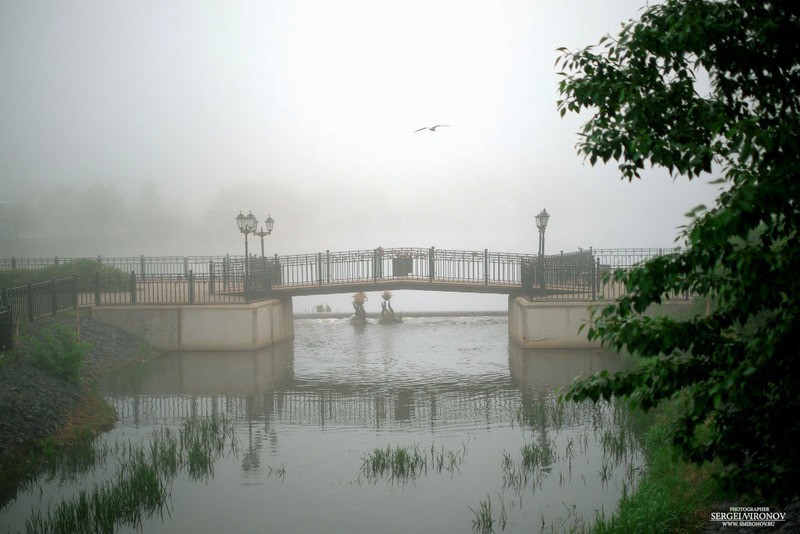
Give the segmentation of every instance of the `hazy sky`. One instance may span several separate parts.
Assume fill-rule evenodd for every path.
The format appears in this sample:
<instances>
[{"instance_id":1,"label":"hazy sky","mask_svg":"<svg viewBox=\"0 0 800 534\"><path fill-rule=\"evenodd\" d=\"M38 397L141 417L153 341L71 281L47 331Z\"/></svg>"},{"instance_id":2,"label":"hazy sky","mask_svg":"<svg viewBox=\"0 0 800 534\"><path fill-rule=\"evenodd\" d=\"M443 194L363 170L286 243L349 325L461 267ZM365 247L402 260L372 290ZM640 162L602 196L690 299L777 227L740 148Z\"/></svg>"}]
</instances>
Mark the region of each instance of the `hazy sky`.
<instances>
[{"instance_id":1,"label":"hazy sky","mask_svg":"<svg viewBox=\"0 0 800 534\"><path fill-rule=\"evenodd\" d=\"M203 239L203 249L176 252L184 254L242 253L242 240L233 219L240 210L276 220L274 235L268 238L269 253L408 247L536 252L535 214L546 207L552 216L547 233L548 253L585 247L670 247L687 210L716 196L712 186L654 172L632 185L619 180L616 166L592 167L574 153L580 117L560 118L557 112L556 48L588 46L638 13L645 0L409 0L159 1L82 0L70 1L6 0L0 3L0 200L17 202L35 199L40 187L58 184L113 184L122 194L133 195L139 182L149 180ZM413 133L418 127L448 123L450 128Z\"/></svg>"}]
</instances>

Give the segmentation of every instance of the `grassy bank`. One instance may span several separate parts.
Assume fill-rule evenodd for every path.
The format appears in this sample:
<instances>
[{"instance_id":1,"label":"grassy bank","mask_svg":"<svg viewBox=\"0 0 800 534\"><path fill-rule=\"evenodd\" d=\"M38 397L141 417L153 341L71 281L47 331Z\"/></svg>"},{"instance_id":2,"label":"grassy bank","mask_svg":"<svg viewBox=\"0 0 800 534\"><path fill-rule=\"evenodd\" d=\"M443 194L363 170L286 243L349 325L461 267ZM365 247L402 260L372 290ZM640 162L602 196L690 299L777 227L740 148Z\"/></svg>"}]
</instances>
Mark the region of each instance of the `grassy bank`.
<instances>
[{"instance_id":1,"label":"grassy bank","mask_svg":"<svg viewBox=\"0 0 800 534\"><path fill-rule=\"evenodd\" d=\"M31 367L38 367L40 371L56 378L56 389L49 393L54 403L64 394L75 400L70 401L55 425L42 423L39 438L22 442L17 446L0 454L0 503L6 502L19 488L42 472L54 469L58 465L73 464L86 454L96 436L113 427L116 417L114 410L105 402L94 381L98 369L126 363L132 359L140 360L156 355L152 348L147 355L142 353L142 345L126 342L124 348L101 343L101 348L79 340L77 333L77 318L74 312L64 312L55 317L46 317L31 323L20 323L20 334L12 351L7 351L0 360L0 367L6 367L6 380L11 380L24 390L35 391L36 387L27 383ZM114 339L116 334L106 332L109 327L88 323L83 319L84 326L90 326L94 337L102 336ZM49 404L49 397L40 395L34 404L39 405ZM11 402L26 403L31 399L21 398ZM90 354L94 364L88 362ZM53 407L47 410L53 414Z\"/></svg>"},{"instance_id":2,"label":"grassy bank","mask_svg":"<svg viewBox=\"0 0 800 534\"><path fill-rule=\"evenodd\" d=\"M670 442L670 426L676 415L678 403L674 401L662 405L647 413L637 412L638 425L644 437L644 450L647 461L647 467L635 490L621 499L615 512L611 517L599 517L592 531L597 534L697 532L709 526L709 514L712 507L727 500L730 496L725 494L713 476L722 468L717 464L705 464L701 466L684 461ZM692 308L684 313L688 316L707 313L712 303L705 299L694 299ZM638 357L625 354L631 366L638 366L642 360ZM662 313L661 307L655 306L651 311L655 315Z\"/></svg>"},{"instance_id":3,"label":"grassy bank","mask_svg":"<svg viewBox=\"0 0 800 534\"><path fill-rule=\"evenodd\" d=\"M32 479L43 470L52 469L65 460L80 457L83 449L90 447L93 439L102 432L112 428L116 420L116 414L96 390L89 389L75 408L67 414L66 422L62 427L53 429L53 433L22 448L0 455L0 502L5 502L6 496L13 493L17 487Z\"/></svg>"},{"instance_id":4,"label":"grassy bank","mask_svg":"<svg viewBox=\"0 0 800 534\"><path fill-rule=\"evenodd\" d=\"M709 511L715 503L721 502L726 498L712 476L719 467L715 464L696 465L680 460L669 441L669 423L672 409L668 407L641 416L647 428L645 432L645 452L647 459L647 467L634 492L623 496L618 505L617 511L609 518L599 517L591 531L597 534L657 533L695 532L709 526Z\"/></svg>"}]
</instances>

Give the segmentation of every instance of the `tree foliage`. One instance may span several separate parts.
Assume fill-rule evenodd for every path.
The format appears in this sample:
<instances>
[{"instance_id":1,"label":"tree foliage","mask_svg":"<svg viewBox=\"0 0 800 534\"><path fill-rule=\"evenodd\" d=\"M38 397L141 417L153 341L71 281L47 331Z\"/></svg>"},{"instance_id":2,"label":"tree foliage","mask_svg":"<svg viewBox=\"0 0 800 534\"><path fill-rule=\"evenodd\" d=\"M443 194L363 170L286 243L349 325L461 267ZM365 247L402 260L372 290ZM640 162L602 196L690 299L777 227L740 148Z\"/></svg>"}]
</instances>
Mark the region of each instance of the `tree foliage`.
<instances>
[{"instance_id":1,"label":"tree foliage","mask_svg":"<svg viewBox=\"0 0 800 534\"><path fill-rule=\"evenodd\" d=\"M679 401L683 409L671 437L686 457L698 463L718 459L723 466L722 478L733 492L782 501L797 495L800 458L795 452L800 442L800 252L798 229L800 218L800 119L800 4L792 0L670 0L643 9L639 19L625 24L617 37L606 36L595 46L576 51L560 50L560 113L589 111L576 148L591 162L616 160L624 180L637 178L648 163L692 180L707 175L722 185L714 206L694 209L680 237L686 246L681 252L653 259L637 269L613 275L627 287L627 296L594 312L588 337L646 357L641 367L614 375L602 374L572 384L566 396L575 399L627 396L633 404L648 409L669 398ZM686 320L646 316L642 312L672 295L688 293L709 297L709 311Z\"/></svg>"}]
</instances>

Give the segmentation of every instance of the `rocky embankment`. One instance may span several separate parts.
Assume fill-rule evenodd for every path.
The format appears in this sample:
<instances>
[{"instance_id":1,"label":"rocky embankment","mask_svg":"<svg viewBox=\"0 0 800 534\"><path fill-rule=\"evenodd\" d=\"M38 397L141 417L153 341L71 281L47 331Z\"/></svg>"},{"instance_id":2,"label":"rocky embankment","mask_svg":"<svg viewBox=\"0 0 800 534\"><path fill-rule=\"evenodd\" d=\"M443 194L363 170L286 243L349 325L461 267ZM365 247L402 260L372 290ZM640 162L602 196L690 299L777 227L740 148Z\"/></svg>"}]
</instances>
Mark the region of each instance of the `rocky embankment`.
<instances>
[{"instance_id":1,"label":"rocky embankment","mask_svg":"<svg viewBox=\"0 0 800 534\"><path fill-rule=\"evenodd\" d=\"M5 354L0 365L0 455L25 447L55 432L64 425L67 419L86 393L92 378L106 369L148 358L148 349L139 338L121 330L94 320L88 315L80 318L81 340L92 345L82 370L82 384L75 384L52 376L33 365L29 357L25 353L25 335L36 336L58 321L77 328L76 318L56 317L44 318L23 326L21 340L14 355Z\"/></svg>"}]
</instances>

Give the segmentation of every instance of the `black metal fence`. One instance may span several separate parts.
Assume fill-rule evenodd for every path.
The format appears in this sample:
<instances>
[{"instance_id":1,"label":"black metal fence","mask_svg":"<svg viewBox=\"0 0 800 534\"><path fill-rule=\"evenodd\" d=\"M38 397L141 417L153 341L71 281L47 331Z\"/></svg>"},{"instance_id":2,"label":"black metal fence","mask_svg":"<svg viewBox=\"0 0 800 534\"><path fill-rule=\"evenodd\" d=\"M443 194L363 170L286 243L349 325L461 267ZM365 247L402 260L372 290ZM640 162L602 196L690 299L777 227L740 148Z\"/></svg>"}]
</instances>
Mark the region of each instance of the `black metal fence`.
<instances>
[{"instance_id":1,"label":"black metal fence","mask_svg":"<svg viewBox=\"0 0 800 534\"><path fill-rule=\"evenodd\" d=\"M31 283L18 287L0 289L0 306L11 311L11 316L16 319L26 319L31 321L40 316L48 314L55 314L60 311L74 308L81 304L80 299L79 282L73 277L35 283Z\"/></svg>"},{"instance_id":2,"label":"black metal fence","mask_svg":"<svg viewBox=\"0 0 800 534\"><path fill-rule=\"evenodd\" d=\"M216 262L209 261L204 272L196 273L190 269L186 274L173 272L177 263L164 260L165 272L155 272L152 267L159 262L148 262L140 272L105 271L86 276L73 276L0 289L0 307L8 308L15 319L33 320L37 317L87 305L176 304L224 304L243 303L267 297L274 281L280 282L280 270L275 267L272 259L252 258L246 263L243 257L233 258L225 257ZM25 261L28 269L49 267L55 264L47 262ZM115 258L114 265L125 265L119 258Z\"/></svg>"},{"instance_id":3,"label":"black metal fence","mask_svg":"<svg viewBox=\"0 0 800 534\"><path fill-rule=\"evenodd\" d=\"M113 267L89 276L76 276L29 284L0 290L0 306L11 309L14 317L32 320L36 317L83 305L176 304L218 304L241 303L268 297L272 289L375 282L390 279L416 280L447 283L492 285L519 289L520 293L542 300L594 300L613 299L625 294L625 287L605 275L617 269L628 269L658 255L675 252L676 249L598 249L544 256L484 251L449 250L432 248L400 248L318 253L264 258L236 256L125 257L95 259L100 266ZM31 259L0 259L0 269L39 269L87 259L72 258ZM680 299L688 295L672 295Z\"/></svg>"},{"instance_id":4,"label":"black metal fence","mask_svg":"<svg viewBox=\"0 0 800 534\"><path fill-rule=\"evenodd\" d=\"M276 256L271 260L273 268L280 273L273 285L285 287L303 287L311 285L326 285L356 283L366 283L396 278L426 281L493 284L498 285L521 286L521 262L530 256L503 252L447 250L431 248L397 248L334 252L328 251L310 254L283 256Z\"/></svg>"},{"instance_id":5,"label":"black metal fence","mask_svg":"<svg viewBox=\"0 0 800 534\"><path fill-rule=\"evenodd\" d=\"M627 290L624 284L614 280L613 273L618 270L626 271L654 257L681 251L679 249L649 248L591 249L542 257L536 256L524 261L522 266L523 278L523 292L536 300L613 300L625 295ZM674 294L669 297L675 299L689 298L688 294Z\"/></svg>"},{"instance_id":6,"label":"black metal fence","mask_svg":"<svg viewBox=\"0 0 800 534\"><path fill-rule=\"evenodd\" d=\"M117 269L126 273L133 272L141 276L182 275L186 276L191 272L198 274L208 274L215 266L219 272L228 261L242 261L242 257L226 255L222 256L161 256L157 257L140 255L142 256L117 257L67 258L54 257L50 258L0 258L0 270L18 269L31 270L65 265L78 262L93 261L102 266Z\"/></svg>"},{"instance_id":7,"label":"black metal fence","mask_svg":"<svg viewBox=\"0 0 800 534\"><path fill-rule=\"evenodd\" d=\"M524 293L533 298L540 300L596 300L600 291L601 282L597 260L594 256L592 250L588 250L551 256L539 256L530 258L522 264L523 279L522 284Z\"/></svg>"}]
</instances>

